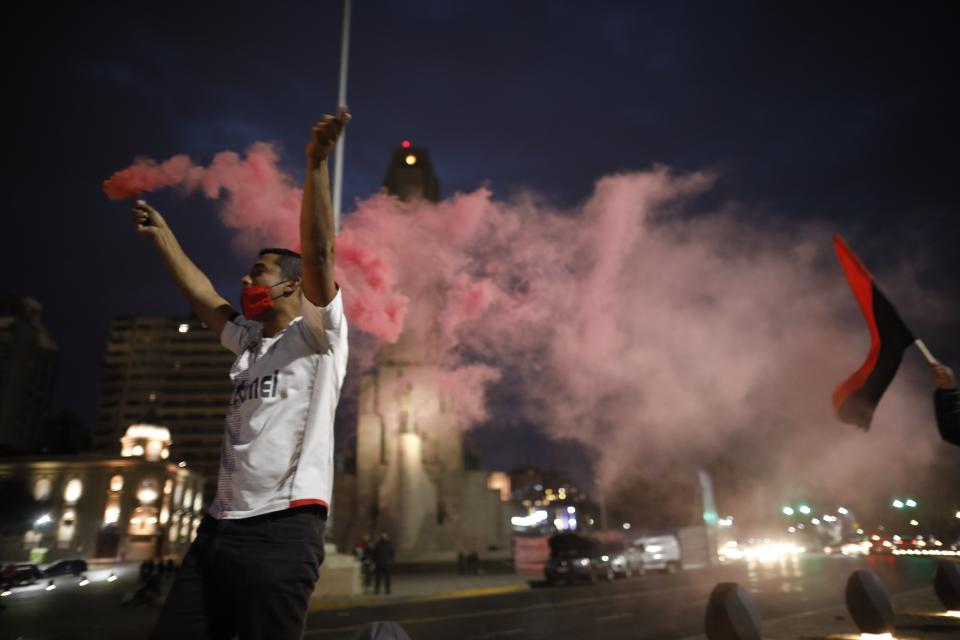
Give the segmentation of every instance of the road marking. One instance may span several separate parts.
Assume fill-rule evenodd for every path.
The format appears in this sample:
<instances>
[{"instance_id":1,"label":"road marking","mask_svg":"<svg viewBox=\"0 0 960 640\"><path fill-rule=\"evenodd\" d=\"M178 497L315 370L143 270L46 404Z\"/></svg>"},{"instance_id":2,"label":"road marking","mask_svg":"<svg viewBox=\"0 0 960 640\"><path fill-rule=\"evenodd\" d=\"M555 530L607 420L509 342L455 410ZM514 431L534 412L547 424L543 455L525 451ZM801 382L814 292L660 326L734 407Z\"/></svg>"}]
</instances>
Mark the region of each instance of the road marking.
<instances>
[{"instance_id":1,"label":"road marking","mask_svg":"<svg viewBox=\"0 0 960 640\"><path fill-rule=\"evenodd\" d=\"M521 607L506 608L486 611L467 612L442 616L433 616L395 620L402 626L474 618L498 616L555 608L563 608L620 600L651 596L655 597L679 591L689 590L690 585L675 587L589 597L569 600L561 602L543 602ZM345 626L306 630L304 635L324 635L359 630L364 625L351 625Z\"/></svg>"},{"instance_id":2,"label":"road marking","mask_svg":"<svg viewBox=\"0 0 960 640\"><path fill-rule=\"evenodd\" d=\"M656 588L599 596L586 597L564 601L535 603L524 607L515 607L484 611L467 612L442 616L433 616L396 620L400 625L410 625L507 615L554 608L561 609L609 601L660 596L677 592L707 590L707 585L695 582L674 587ZM318 636L356 631L364 627L363 623L352 625L306 630L303 636ZM797 616L809 615L831 609L830 608L814 611L791 614L775 620L777 621ZM768 578L762 578L759 583L777 582L785 579L782 575ZM704 638L701 633L687 638ZM771 620L763 623L775 622Z\"/></svg>"},{"instance_id":3,"label":"road marking","mask_svg":"<svg viewBox=\"0 0 960 640\"><path fill-rule=\"evenodd\" d=\"M526 628L518 628L516 629L512 629L471 637L470 640L483 640L520 634L526 632Z\"/></svg>"},{"instance_id":4,"label":"road marking","mask_svg":"<svg viewBox=\"0 0 960 640\"><path fill-rule=\"evenodd\" d=\"M629 618L633 617L634 613L622 613L620 614L614 614L598 617L594 620L599 621L603 621L619 619L625 618Z\"/></svg>"},{"instance_id":5,"label":"road marking","mask_svg":"<svg viewBox=\"0 0 960 640\"><path fill-rule=\"evenodd\" d=\"M460 599L529 591L530 587L527 583L478 588L406 597L397 600L404 603L410 603ZM389 605L392 604L380 598L372 596L365 596L357 598L347 598L316 600L310 603L309 609L311 612L329 610L337 610Z\"/></svg>"}]
</instances>

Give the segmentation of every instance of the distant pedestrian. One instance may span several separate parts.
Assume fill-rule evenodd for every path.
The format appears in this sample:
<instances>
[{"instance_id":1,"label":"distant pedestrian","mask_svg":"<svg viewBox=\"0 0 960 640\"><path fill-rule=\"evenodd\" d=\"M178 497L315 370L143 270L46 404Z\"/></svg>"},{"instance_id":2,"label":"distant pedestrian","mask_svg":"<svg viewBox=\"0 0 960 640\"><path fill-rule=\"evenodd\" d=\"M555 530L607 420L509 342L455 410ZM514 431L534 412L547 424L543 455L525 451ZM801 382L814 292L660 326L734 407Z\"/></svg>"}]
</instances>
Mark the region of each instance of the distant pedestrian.
<instances>
[{"instance_id":1,"label":"distant pedestrian","mask_svg":"<svg viewBox=\"0 0 960 640\"><path fill-rule=\"evenodd\" d=\"M374 549L368 534L365 534L356 549L357 557L361 565L361 570L363 582L363 589L364 593L369 593L372 587L375 561L374 558Z\"/></svg>"},{"instance_id":2,"label":"distant pedestrian","mask_svg":"<svg viewBox=\"0 0 960 640\"><path fill-rule=\"evenodd\" d=\"M479 565L479 557L477 551L471 551L467 557L467 572L476 575L480 574Z\"/></svg>"},{"instance_id":3,"label":"distant pedestrian","mask_svg":"<svg viewBox=\"0 0 960 640\"><path fill-rule=\"evenodd\" d=\"M382 532L373 552L375 568L375 594L380 594L381 582L385 587L385 592L388 596L391 592L391 571L395 556L393 543L390 541L389 536L386 532Z\"/></svg>"},{"instance_id":4,"label":"distant pedestrian","mask_svg":"<svg viewBox=\"0 0 960 640\"><path fill-rule=\"evenodd\" d=\"M153 575L155 567L152 559L147 559L142 562L140 568L139 577L141 582L146 582Z\"/></svg>"}]
</instances>

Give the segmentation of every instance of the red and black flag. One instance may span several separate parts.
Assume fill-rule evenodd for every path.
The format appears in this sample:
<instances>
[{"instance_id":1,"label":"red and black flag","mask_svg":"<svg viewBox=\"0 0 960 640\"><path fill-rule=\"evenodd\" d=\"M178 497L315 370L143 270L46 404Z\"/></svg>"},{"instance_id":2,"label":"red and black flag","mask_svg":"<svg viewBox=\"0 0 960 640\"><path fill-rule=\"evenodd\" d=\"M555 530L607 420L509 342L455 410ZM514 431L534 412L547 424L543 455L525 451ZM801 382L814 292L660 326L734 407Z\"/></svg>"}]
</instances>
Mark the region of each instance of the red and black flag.
<instances>
[{"instance_id":1,"label":"red and black flag","mask_svg":"<svg viewBox=\"0 0 960 640\"><path fill-rule=\"evenodd\" d=\"M869 354L863 365L852 375L834 390L832 399L835 412L840 420L865 430L869 429L876 406L895 375L902 359L904 350L915 341L913 334L901 319L897 311L876 285L868 271L839 235L834 235L834 247L854 295L866 319L871 335L871 345Z\"/></svg>"}]
</instances>

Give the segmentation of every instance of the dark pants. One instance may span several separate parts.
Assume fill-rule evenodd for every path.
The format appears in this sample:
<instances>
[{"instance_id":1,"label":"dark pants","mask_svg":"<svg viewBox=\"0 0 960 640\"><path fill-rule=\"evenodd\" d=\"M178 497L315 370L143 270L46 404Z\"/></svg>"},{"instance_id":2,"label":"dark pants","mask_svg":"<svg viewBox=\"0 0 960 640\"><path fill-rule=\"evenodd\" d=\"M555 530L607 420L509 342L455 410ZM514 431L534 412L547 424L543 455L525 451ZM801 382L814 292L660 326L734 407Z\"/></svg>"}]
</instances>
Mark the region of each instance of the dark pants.
<instances>
[{"instance_id":1,"label":"dark pants","mask_svg":"<svg viewBox=\"0 0 960 640\"><path fill-rule=\"evenodd\" d=\"M375 594L379 594L380 592L382 581L385 587L385 593L390 595L391 589L391 569L389 564L377 564L375 571Z\"/></svg>"},{"instance_id":2,"label":"dark pants","mask_svg":"<svg viewBox=\"0 0 960 640\"><path fill-rule=\"evenodd\" d=\"M239 635L241 640L265 639L290 640L302 638L310 596L313 592L324 557L323 540L326 512L323 508L310 506L286 510L240 520L218 520L206 515L172 586L151 639L204 639L225 640Z\"/></svg>"}]
</instances>

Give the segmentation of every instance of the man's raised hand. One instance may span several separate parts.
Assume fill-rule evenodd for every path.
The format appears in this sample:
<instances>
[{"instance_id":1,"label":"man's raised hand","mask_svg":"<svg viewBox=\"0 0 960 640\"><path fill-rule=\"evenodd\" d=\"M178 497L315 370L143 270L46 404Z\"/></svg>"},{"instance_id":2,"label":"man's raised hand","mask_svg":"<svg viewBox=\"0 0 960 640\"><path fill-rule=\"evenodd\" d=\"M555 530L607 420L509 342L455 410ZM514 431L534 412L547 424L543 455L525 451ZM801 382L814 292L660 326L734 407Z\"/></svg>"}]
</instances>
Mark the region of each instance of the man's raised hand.
<instances>
[{"instance_id":1,"label":"man's raised hand","mask_svg":"<svg viewBox=\"0 0 960 640\"><path fill-rule=\"evenodd\" d=\"M325 159L334 148L351 116L349 114L345 106L340 106L337 116L326 115L313 127L311 139L306 148L306 154L309 162L318 163Z\"/></svg>"},{"instance_id":2,"label":"man's raised hand","mask_svg":"<svg viewBox=\"0 0 960 640\"><path fill-rule=\"evenodd\" d=\"M168 228L165 221L158 211L153 208L143 200L137 200L132 211L131 216L137 233L143 236L152 237L156 236L159 232Z\"/></svg>"}]
</instances>

